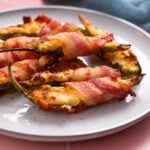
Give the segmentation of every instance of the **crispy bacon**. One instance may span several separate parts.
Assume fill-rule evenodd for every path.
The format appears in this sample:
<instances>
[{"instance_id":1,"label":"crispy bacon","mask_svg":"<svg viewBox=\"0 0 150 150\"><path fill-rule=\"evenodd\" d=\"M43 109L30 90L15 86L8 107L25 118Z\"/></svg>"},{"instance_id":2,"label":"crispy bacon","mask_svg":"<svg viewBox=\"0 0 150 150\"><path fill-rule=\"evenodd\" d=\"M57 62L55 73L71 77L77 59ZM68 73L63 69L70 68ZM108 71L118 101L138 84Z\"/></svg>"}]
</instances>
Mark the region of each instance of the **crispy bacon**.
<instances>
[{"instance_id":1,"label":"crispy bacon","mask_svg":"<svg viewBox=\"0 0 150 150\"><path fill-rule=\"evenodd\" d=\"M20 24L12 26L0 28L0 38L4 40L5 40L12 37L25 36L35 36L33 37L39 36L44 37L49 34L55 34L61 32L70 32L75 31L75 32L80 30L81 29L74 24L68 23L62 24L58 21L54 20L54 19L49 17L44 14L40 14L34 19L33 19L29 16L24 16L23 19L24 24Z\"/></svg>"},{"instance_id":2,"label":"crispy bacon","mask_svg":"<svg viewBox=\"0 0 150 150\"><path fill-rule=\"evenodd\" d=\"M43 23L45 23L45 24L40 30L38 35L43 38L43 37L47 37L46 36L62 32L73 32L80 31L80 28L74 24L72 23L67 23L63 24L58 21L54 20L54 19L47 16L43 14L41 14L37 16L34 20L35 21ZM28 23L32 22L33 19L29 16L24 16L23 19L24 23Z\"/></svg>"},{"instance_id":3,"label":"crispy bacon","mask_svg":"<svg viewBox=\"0 0 150 150\"><path fill-rule=\"evenodd\" d=\"M79 32L80 30L80 28L74 24L70 23L64 23L66 24L61 25L63 24L52 25L54 26L53 28L51 24L47 24L46 26L42 27L39 33L39 36L43 38L43 39L47 37L49 35L50 35L63 32Z\"/></svg>"},{"instance_id":4,"label":"crispy bacon","mask_svg":"<svg viewBox=\"0 0 150 150\"><path fill-rule=\"evenodd\" d=\"M16 80L21 80L28 79L29 75L30 75L36 72L36 71L40 71L41 70L41 66L39 66L39 63L37 59L32 59L28 60L24 60L20 62L17 62L12 65L12 70L15 77L16 78L18 79ZM8 82L9 81L8 68L6 67L2 68L0 70L0 84L4 84Z\"/></svg>"},{"instance_id":5,"label":"crispy bacon","mask_svg":"<svg viewBox=\"0 0 150 150\"><path fill-rule=\"evenodd\" d=\"M70 23L67 23L63 24L58 21L54 20L54 19L47 16L43 14L38 15L35 19L35 21L39 22L46 23L40 30L39 32L39 36L41 37L49 35L58 33L63 32L73 32L73 31L75 32L80 30L80 28L74 24ZM23 19L24 23L28 23L32 21L32 18L29 16L24 16Z\"/></svg>"},{"instance_id":6,"label":"crispy bacon","mask_svg":"<svg viewBox=\"0 0 150 150\"><path fill-rule=\"evenodd\" d=\"M26 59L38 59L41 55L34 52L25 51L19 52L16 51L12 52L14 51L10 52L0 53L0 67L5 67L8 63L8 61L14 63L12 62L20 61ZM10 49L20 47L30 47L37 44L39 42L39 38L31 38L23 36L21 37L17 37L8 39L0 44L0 50L3 49Z\"/></svg>"},{"instance_id":7,"label":"crispy bacon","mask_svg":"<svg viewBox=\"0 0 150 150\"><path fill-rule=\"evenodd\" d=\"M12 52L0 53L0 68L5 67L8 63L9 62L10 62L15 63L13 62L20 61L26 59L37 59L41 56L40 55L34 52L24 51L25 52L21 51L23 52Z\"/></svg>"},{"instance_id":8,"label":"crispy bacon","mask_svg":"<svg viewBox=\"0 0 150 150\"><path fill-rule=\"evenodd\" d=\"M97 77L90 79L85 80L87 81L75 81L77 82L72 81L63 83L61 85L57 86L52 86L49 84L45 84L32 89L28 90L23 87L17 82L12 73L11 67L9 64L8 68L10 79L14 86L28 98L33 102L34 102L42 108L45 109L61 111L70 112L78 112L86 108L91 106L100 104L116 100L122 100L127 97L130 93L131 96L136 96L134 92L132 91L132 87L142 80L143 76L134 76L134 75L127 78L123 78L119 77L113 78L109 76L101 77Z\"/></svg>"},{"instance_id":9,"label":"crispy bacon","mask_svg":"<svg viewBox=\"0 0 150 150\"><path fill-rule=\"evenodd\" d=\"M34 20L38 22L42 22L43 24L43 22L48 23L52 21L53 19L49 17L42 13L43 14L39 14Z\"/></svg>"},{"instance_id":10,"label":"crispy bacon","mask_svg":"<svg viewBox=\"0 0 150 150\"><path fill-rule=\"evenodd\" d=\"M88 55L95 54L99 51L102 46L104 46L107 41L97 37L91 37L85 36L79 33L75 32L62 32L64 33L60 33L53 35L47 36L47 39L45 40L41 40L40 38L26 37L18 37L9 39L6 41L1 43L1 49L3 49L3 52L8 49L13 51L13 48L28 49L33 49L38 52L42 53L50 53L55 52L59 49L61 49L61 51L66 59L71 59L75 58L79 56L84 56Z\"/></svg>"},{"instance_id":11,"label":"crispy bacon","mask_svg":"<svg viewBox=\"0 0 150 150\"><path fill-rule=\"evenodd\" d=\"M29 23L33 22L32 21L32 20L31 16L23 16L23 20L24 24Z\"/></svg>"},{"instance_id":12,"label":"crispy bacon","mask_svg":"<svg viewBox=\"0 0 150 150\"><path fill-rule=\"evenodd\" d=\"M112 49L118 45L117 48L118 46L118 51L114 52L107 53L107 51L102 54L103 53L98 54L99 57L108 63L112 66L119 69L122 73L123 76L127 76L135 74L137 75L141 74L141 72L142 70L137 58L130 48L132 46L129 44L120 44L114 39L112 34L107 31L104 31L100 29L95 27L92 22L88 20L85 16L81 15L79 15L79 18L81 22L84 26L89 35L103 38L110 42L108 44L105 48L105 49L112 48ZM120 51L119 49L125 49L125 51Z\"/></svg>"},{"instance_id":13,"label":"crispy bacon","mask_svg":"<svg viewBox=\"0 0 150 150\"><path fill-rule=\"evenodd\" d=\"M51 64L53 60L53 57L51 56L41 56L40 59L28 59L16 62L12 65L12 71L13 73L15 78L19 81L21 81L29 79L29 76L30 78L32 74L37 72L42 71L44 70L46 65L49 64ZM10 78L8 72L8 67L6 66L7 67L0 68L0 86L2 86L2 85L10 83Z\"/></svg>"},{"instance_id":14,"label":"crispy bacon","mask_svg":"<svg viewBox=\"0 0 150 150\"><path fill-rule=\"evenodd\" d=\"M31 48L35 46L39 43L40 39L37 37L32 37L20 36L22 37L18 37L7 39L6 41L2 42L1 42L0 46L0 50L2 49L6 49L21 48Z\"/></svg>"},{"instance_id":15,"label":"crispy bacon","mask_svg":"<svg viewBox=\"0 0 150 150\"><path fill-rule=\"evenodd\" d=\"M83 56L90 55L98 52L100 48L100 47L104 45L106 41L99 38L92 37L88 37L84 36L83 35L76 32L62 32L64 33L60 33L53 35L47 37L47 41L52 41L57 43L58 44L54 46L58 48L61 47L65 58L70 59L76 58L78 56ZM45 47L44 46L44 42L43 45L44 49Z\"/></svg>"},{"instance_id":16,"label":"crispy bacon","mask_svg":"<svg viewBox=\"0 0 150 150\"><path fill-rule=\"evenodd\" d=\"M127 95L131 93L130 91L131 89L128 91L127 91L121 86L117 80L113 80L112 78L108 77L102 77L104 78L100 78L92 79L87 81L75 82L71 82L65 83L66 86L72 89L85 104L89 106L94 105L101 103L103 103L114 100L123 100Z\"/></svg>"},{"instance_id":17,"label":"crispy bacon","mask_svg":"<svg viewBox=\"0 0 150 150\"><path fill-rule=\"evenodd\" d=\"M61 23L58 22L54 20L51 21L46 25L42 27L39 33L39 36L43 36L47 34L52 34L55 29L60 26L61 26Z\"/></svg>"},{"instance_id":18,"label":"crispy bacon","mask_svg":"<svg viewBox=\"0 0 150 150\"><path fill-rule=\"evenodd\" d=\"M100 77L102 78L97 78L85 81L73 82L65 82L62 87L53 87L49 85L43 85L31 91L24 91L23 87L21 89L23 93L27 93L25 95L31 100L41 107L41 108L51 110L70 112L78 112L88 107L116 100L123 100L127 95L132 93L133 95L133 92L131 92L131 87L132 81L129 83L125 81L126 86L129 86L128 90L122 86L118 80L119 79L113 79L109 77ZM19 89L21 88L17 85L19 84L15 82L14 83Z\"/></svg>"},{"instance_id":19,"label":"crispy bacon","mask_svg":"<svg viewBox=\"0 0 150 150\"><path fill-rule=\"evenodd\" d=\"M120 74L119 70L115 69L112 68L104 65L100 66L97 66L92 68L90 67L80 68L73 71L73 73L72 77L70 81L83 81L88 80L94 78L103 77L108 76L114 79L115 79L121 76L121 72Z\"/></svg>"},{"instance_id":20,"label":"crispy bacon","mask_svg":"<svg viewBox=\"0 0 150 150\"><path fill-rule=\"evenodd\" d=\"M43 14L41 14L38 16L34 19L33 19L29 16L24 16L23 19L24 24L20 24L12 26L1 28L0 29L0 38L5 40L12 37L23 36L38 36L38 35L42 28L48 24L49 24L49 27L52 28L56 27L61 24L60 23L47 16Z\"/></svg>"},{"instance_id":21,"label":"crispy bacon","mask_svg":"<svg viewBox=\"0 0 150 150\"><path fill-rule=\"evenodd\" d=\"M33 74L31 78L28 80L21 82L21 85L25 87L30 87L49 83L58 82L63 82L74 81L72 82L85 81L91 79L108 76L112 78L113 79L115 79L121 76L120 72L117 70L110 67L104 66L98 66L93 68L89 67L79 68L74 70L70 69L62 72L52 73L48 71L41 72Z\"/></svg>"}]
</instances>

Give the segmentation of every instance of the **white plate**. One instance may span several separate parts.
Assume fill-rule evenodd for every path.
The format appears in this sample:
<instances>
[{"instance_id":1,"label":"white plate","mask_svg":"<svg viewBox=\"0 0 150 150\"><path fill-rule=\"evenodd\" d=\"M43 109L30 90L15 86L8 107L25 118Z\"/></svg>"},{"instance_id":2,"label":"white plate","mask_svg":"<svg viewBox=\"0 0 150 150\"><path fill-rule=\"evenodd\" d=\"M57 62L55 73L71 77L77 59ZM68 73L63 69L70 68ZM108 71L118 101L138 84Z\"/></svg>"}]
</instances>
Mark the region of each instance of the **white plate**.
<instances>
[{"instance_id":1,"label":"white plate","mask_svg":"<svg viewBox=\"0 0 150 150\"><path fill-rule=\"evenodd\" d=\"M59 21L64 22L72 22L81 25L78 18L78 14L81 13L85 15L98 27L100 27L114 33L119 40L124 40L133 45L132 47L139 60L141 64L143 69L143 73L146 73L146 75L140 85L139 85L134 89L137 94L137 96L134 101L127 103L126 101L109 103L88 109L80 113L76 114L64 114L66 113L47 111L41 110L36 106L31 103L19 93L10 94L0 98L0 133L7 135L30 140L45 141L74 141L94 138L99 137L113 133L121 130L130 126L140 120L144 117L149 114L150 110L150 94L149 90L150 84L150 53L149 51L150 35L134 25L128 22L121 19L98 12L90 10L70 7L54 6L50 6L48 7L44 7L28 8L6 11L0 13L0 19L1 21L0 26L6 26L19 23L22 21L22 16L26 15L30 15L34 17L43 12Z\"/></svg>"}]
</instances>

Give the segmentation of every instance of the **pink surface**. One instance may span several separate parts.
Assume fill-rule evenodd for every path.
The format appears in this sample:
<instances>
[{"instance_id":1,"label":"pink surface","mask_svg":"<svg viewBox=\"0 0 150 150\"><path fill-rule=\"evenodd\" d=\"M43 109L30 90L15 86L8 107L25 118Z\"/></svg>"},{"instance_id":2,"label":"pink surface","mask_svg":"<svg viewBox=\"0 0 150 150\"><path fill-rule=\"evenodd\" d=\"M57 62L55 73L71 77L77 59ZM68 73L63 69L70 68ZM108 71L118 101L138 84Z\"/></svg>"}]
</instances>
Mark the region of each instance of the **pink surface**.
<instances>
[{"instance_id":1,"label":"pink surface","mask_svg":"<svg viewBox=\"0 0 150 150\"><path fill-rule=\"evenodd\" d=\"M0 135L0 150L10 150L11 147L11 150L32 150L34 149L39 150L43 149L44 150L82 150L100 150L98 149L107 150L150 150L150 116L149 116L139 123L123 131L104 137L86 141L79 142L65 143L55 143L33 142L27 141L13 138L7 137L3 135Z\"/></svg>"},{"instance_id":2,"label":"pink surface","mask_svg":"<svg viewBox=\"0 0 150 150\"><path fill-rule=\"evenodd\" d=\"M41 150L41 149L48 150L81 150L79 149L86 150L100 150L98 149L107 150L150 150L150 116L149 116L137 124L125 130L105 137L86 141L70 143L51 143L33 142L22 140L4 136L5 135L0 135L0 150L34 150L32 149ZM12 0L14 1L6 0L0 0L0 10L3 10L11 8L16 8L20 7L40 5L44 4L44 1L40 0Z\"/></svg>"},{"instance_id":3,"label":"pink surface","mask_svg":"<svg viewBox=\"0 0 150 150\"><path fill-rule=\"evenodd\" d=\"M35 6L43 4L43 1L41 0L0 0L0 10L11 9L21 7L34 6L37 5Z\"/></svg>"}]
</instances>

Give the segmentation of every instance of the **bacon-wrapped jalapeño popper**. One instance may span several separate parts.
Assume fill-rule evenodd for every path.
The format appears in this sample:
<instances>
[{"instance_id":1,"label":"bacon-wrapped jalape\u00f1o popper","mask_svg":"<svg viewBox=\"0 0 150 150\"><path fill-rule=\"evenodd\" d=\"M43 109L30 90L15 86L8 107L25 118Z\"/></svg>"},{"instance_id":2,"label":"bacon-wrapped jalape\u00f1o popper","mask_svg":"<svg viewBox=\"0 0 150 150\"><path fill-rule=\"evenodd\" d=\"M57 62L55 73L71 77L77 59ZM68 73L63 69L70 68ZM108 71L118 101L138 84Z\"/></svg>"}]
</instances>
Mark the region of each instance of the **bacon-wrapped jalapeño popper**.
<instances>
[{"instance_id":1,"label":"bacon-wrapped jalape\u00f1o popper","mask_svg":"<svg viewBox=\"0 0 150 150\"><path fill-rule=\"evenodd\" d=\"M135 75L125 79L119 78L113 79L110 77L105 77L90 79L86 81L70 82L66 82L61 86L54 87L50 85L43 85L37 88L32 90L28 90L22 87L16 80L13 76L11 70L11 68L10 63L8 67L10 77L13 84L18 90L19 91L23 93L28 99L35 103L40 107L44 109L49 110L63 111L71 113L74 112L78 112L88 107L116 100L122 100L129 94L133 96L135 96L135 95L131 88L138 82L142 79L142 76Z\"/></svg>"},{"instance_id":2,"label":"bacon-wrapped jalape\u00f1o popper","mask_svg":"<svg viewBox=\"0 0 150 150\"><path fill-rule=\"evenodd\" d=\"M73 31L80 32L81 29L77 26L75 24L69 23L62 24L59 22L43 14L41 14L34 19L33 19L29 16L24 16L23 19L24 20L24 24L22 24L6 27L0 28L0 39L6 40L7 39L12 37L23 36L44 36L48 34L53 34L61 32L69 32Z\"/></svg>"},{"instance_id":3,"label":"bacon-wrapped jalape\u00f1o popper","mask_svg":"<svg viewBox=\"0 0 150 150\"><path fill-rule=\"evenodd\" d=\"M106 39L102 39L98 37L91 37L85 36L82 34L75 32L62 32L64 33L60 33L53 35L47 36L46 39L42 40L40 38L26 37L18 37L9 39L4 42L3 41L0 45L0 53L4 52L13 51L34 51L40 53L47 53L56 54L56 53L63 56L63 57L67 59L71 59L75 58L79 56L85 56L93 54L97 54L98 52L105 51L109 52L121 50L125 50L129 48L131 46L129 45L125 45L119 44L114 47L106 49L104 47L106 46L107 48L109 43ZM103 48L105 49L100 49Z\"/></svg>"},{"instance_id":4,"label":"bacon-wrapped jalape\u00f1o popper","mask_svg":"<svg viewBox=\"0 0 150 150\"><path fill-rule=\"evenodd\" d=\"M45 70L45 66L48 65L52 64L53 60L54 60L52 55L44 55L46 56L42 56L38 59L28 59L20 61L13 63L12 67L12 71L15 77L18 81L21 81L29 79L31 76L33 74L37 72ZM8 89L12 87L12 82L11 84L10 78L8 72L8 66L1 68L0 69L0 91Z\"/></svg>"},{"instance_id":5,"label":"bacon-wrapped jalape\u00f1o popper","mask_svg":"<svg viewBox=\"0 0 150 150\"><path fill-rule=\"evenodd\" d=\"M121 73L118 71L120 70L114 69L113 68L103 65L99 66L93 67L83 67L75 69L69 69L65 71L54 72L46 71L40 72L33 74L29 80L24 80L26 81L19 82L22 86L31 88L32 87L38 86L44 84L49 84L58 83L69 82L69 81L73 82L84 81L95 78L103 77L108 76L114 79L121 76Z\"/></svg>"},{"instance_id":6,"label":"bacon-wrapped jalape\u00f1o popper","mask_svg":"<svg viewBox=\"0 0 150 150\"><path fill-rule=\"evenodd\" d=\"M12 62L12 63L26 59L37 59L41 57L41 55L36 53L37 52L23 51L20 52L16 51L10 51L12 52L0 53L0 68L5 67L8 63L8 61ZM11 39L11 38L3 42L0 42L0 51L2 47L4 48L8 47L6 48L13 48L11 47L15 48L18 45L19 46L21 42L21 45L25 45L26 42L26 45L29 45L29 43L32 43L33 45L37 43L38 40L35 38L30 38L30 42L28 39L28 36L27 38L25 37L21 37L18 39L19 38Z\"/></svg>"},{"instance_id":7,"label":"bacon-wrapped jalape\u00f1o popper","mask_svg":"<svg viewBox=\"0 0 150 150\"><path fill-rule=\"evenodd\" d=\"M12 52L0 53L0 68L4 67L8 65L8 62L12 62L12 63L26 59L37 59L41 57L42 56L34 52L24 51L21 52L13 51Z\"/></svg>"},{"instance_id":8,"label":"bacon-wrapped jalape\u00f1o popper","mask_svg":"<svg viewBox=\"0 0 150 150\"><path fill-rule=\"evenodd\" d=\"M51 19L44 15L40 15L38 16L34 20L30 17L26 16L23 17L24 23L25 24L20 24L12 26L0 28L0 39L6 40L7 39L11 37L22 36L22 35L31 36L38 36L39 33L42 27L43 27L49 22L51 22ZM56 24L55 27L58 24L54 23Z\"/></svg>"},{"instance_id":9,"label":"bacon-wrapped jalape\u00f1o popper","mask_svg":"<svg viewBox=\"0 0 150 150\"><path fill-rule=\"evenodd\" d=\"M127 51L123 51L109 52L109 53L105 51L102 55L102 53L99 53L101 58L105 61L112 65L112 66L117 68L121 71L124 76L126 76L134 74L141 74L141 68L137 58L130 48L129 46L126 50ZM88 34L95 37L99 37L103 39L108 38L111 33L109 33L100 29L97 29L85 16L81 15L79 15L79 18L81 22L84 26L86 28L86 32L90 33ZM104 48L109 49L109 47L113 47L113 46L118 44L118 42L114 40L106 45L109 46Z\"/></svg>"}]
</instances>

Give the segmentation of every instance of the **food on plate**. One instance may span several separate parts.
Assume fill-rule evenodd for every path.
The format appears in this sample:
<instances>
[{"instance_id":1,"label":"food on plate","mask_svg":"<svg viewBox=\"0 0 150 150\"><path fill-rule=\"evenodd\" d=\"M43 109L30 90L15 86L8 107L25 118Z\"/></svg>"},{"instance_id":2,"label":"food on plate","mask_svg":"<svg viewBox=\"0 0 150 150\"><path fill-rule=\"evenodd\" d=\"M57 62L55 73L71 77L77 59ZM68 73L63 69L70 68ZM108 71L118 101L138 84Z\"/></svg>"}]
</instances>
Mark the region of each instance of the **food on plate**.
<instances>
[{"instance_id":1,"label":"food on plate","mask_svg":"<svg viewBox=\"0 0 150 150\"><path fill-rule=\"evenodd\" d=\"M37 59L27 59L13 63L12 67L12 71L15 77L18 81L21 81L29 79L33 73L34 73L44 70L44 69L46 65L50 65L53 61L53 59L52 55L47 56L46 54L45 56L41 56L41 58ZM8 89L12 87L12 85L8 72L8 66L1 68L0 69L0 91Z\"/></svg>"},{"instance_id":2,"label":"food on plate","mask_svg":"<svg viewBox=\"0 0 150 150\"><path fill-rule=\"evenodd\" d=\"M49 34L53 34L61 32L65 32L80 31L80 28L74 24L72 23L68 23L62 24L59 22L49 17L44 14L40 14L34 19L33 19L29 16L24 16L23 19L24 22L25 23L12 26L0 28L0 39L6 40L7 39L12 37L23 36L29 36L33 37L46 35Z\"/></svg>"},{"instance_id":3,"label":"food on plate","mask_svg":"<svg viewBox=\"0 0 150 150\"><path fill-rule=\"evenodd\" d=\"M51 21L51 19L44 15L41 15L37 16L37 18L33 19L31 17L25 16L24 17L23 16L24 24L20 24L12 26L0 28L0 39L6 40L7 39L13 37L25 35L28 36L38 36L39 33L42 27L44 27L47 23ZM56 27L56 24L55 25Z\"/></svg>"},{"instance_id":4,"label":"food on plate","mask_svg":"<svg viewBox=\"0 0 150 150\"><path fill-rule=\"evenodd\" d=\"M124 79L119 78L113 79L110 77L104 77L96 78L84 81L70 82L66 82L61 85L63 86L59 86L43 85L32 90L28 90L22 87L15 79L12 74L11 70L11 66L9 64L9 72L11 80L15 87L21 92L30 100L38 105L42 108L48 110L52 110L69 112L78 112L88 107L116 100L122 100L129 94L135 97L135 93L130 89L142 79L142 76L132 76L128 78Z\"/></svg>"},{"instance_id":5,"label":"food on plate","mask_svg":"<svg viewBox=\"0 0 150 150\"><path fill-rule=\"evenodd\" d=\"M29 80L27 80L20 82L21 84L22 85L26 87L38 86L44 84L51 84L55 82L59 82L58 83L62 82L66 82L70 81L75 82L80 81L84 81L95 78L103 77L108 76L114 79L121 76L121 73L117 70L107 66L102 65L102 66L91 67L87 67L75 69L69 69L65 71L61 72L53 73L49 71L40 72L33 74Z\"/></svg>"},{"instance_id":6,"label":"food on plate","mask_svg":"<svg viewBox=\"0 0 150 150\"><path fill-rule=\"evenodd\" d=\"M101 30L99 27L98 29L83 15L79 15L79 18L81 22L85 28L87 34L94 36L99 37L103 39L110 39L111 38L112 40L113 33L109 33L108 31Z\"/></svg>"},{"instance_id":7,"label":"food on plate","mask_svg":"<svg viewBox=\"0 0 150 150\"><path fill-rule=\"evenodd\" d=\"M130 47L129 47L125 50L127 51L121 51L106 53L108 52L101 54L101 53L99 54L102 59L113 66L114 67L118 68L123 74L125 76L127 76L133 74L141 74L141 67L136 56L132 51ZM96 37L100 37L104 39L108 37L111 33L104 31L100 29L97 29L85 16L81 15L79 15L79 17L81 21L85 27L89 35ZM110 48L110 44L116 45L113 43L116 43L117 45L118 42L114 40L112 43L108 43L108 45Z\"/></svg>"},{"instance_id":8,"label":"food on plate","mask_svg":"<svg viewBox=\"0 0 150 150\"><path fill-rule=\"evenodd\" d=\"M18 48L32 48L37 46L40 41L40 38L38 37L34 37L20 36L21 37L16 37L10 38L5 41L0 42L0 51L8 49ZM25 52L26 49L24 49Z\"/></svg>"},{"instance_id":9,"label":"food on plate","mask_svg":"<svg viewBox=\"0 0 150 150\"><path fill-rule=\"evenodd\" d=\"M21 52L13 51L12 52L0 53L0 68L4 67L8 65L8 62L12 62L12 63L26 59L36 59L40 58L40 55L34 52L24 51Z\"/></svg>"},{"instance_id":10,"label":"food on plate","mask_svg":"<svg viewBox=\"0 0 150 150\"><path fill-rule=\"evenodd\" d=\"M45 40L43 40L37 37L17 37L9 39L4 42L1 43L1 46L0 53L4 52L13 51L33 51L45 54L46 52L46 54L50 53L51 54L56 53L60 54L59 53L67 59L71 59L75 58L79 56L85 56L99 53L103 52L121 51L123 51L130 47L130 45L120 44L119 44L115 46L110 45L110 47L108 46L109 42L107 40L99 38L100 37L91 37L85 36L79 33L75 32L63 32L53 35L47 36Z\"/></svg>"},{"instance_id":11,"label":"food on plate","mask_svg":"<svg viewBox=\"0 0 150 150\"><path fill-rule=\"evenodd\" d=\"M124 100L128 95L137 96L133 90L133 87L141 82L144 75L142 72L138 59L131 49L131 44L120 44L114 37L113 33L108 32L95 27L85 16L79 14L79 18L84 27L81 27L72 23L61 23L43 14L39 14L34 20L29 16L23 16L23 24L0 28L0 37L3 41L0 42L0 92L14 87L25 95L29 99L43 109L50 110L62 111L71 113L80 111L92 106L116 100ZM92 57L98 58L99 64L92 62ZM91 63L83 63L87 61Z\"/></svg>"}]
</instances>

